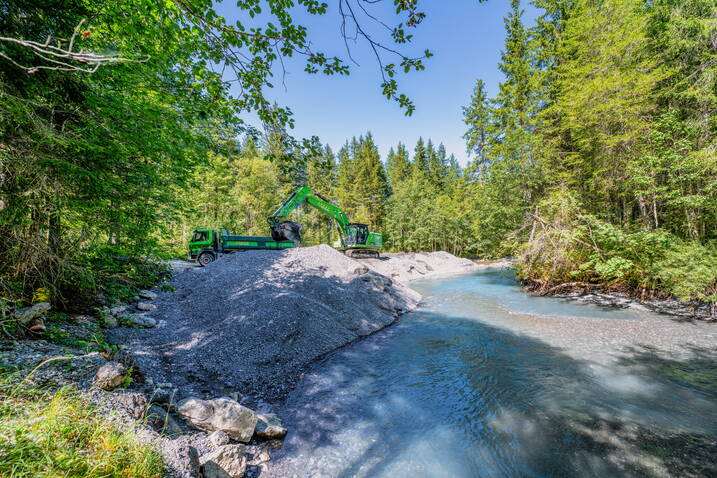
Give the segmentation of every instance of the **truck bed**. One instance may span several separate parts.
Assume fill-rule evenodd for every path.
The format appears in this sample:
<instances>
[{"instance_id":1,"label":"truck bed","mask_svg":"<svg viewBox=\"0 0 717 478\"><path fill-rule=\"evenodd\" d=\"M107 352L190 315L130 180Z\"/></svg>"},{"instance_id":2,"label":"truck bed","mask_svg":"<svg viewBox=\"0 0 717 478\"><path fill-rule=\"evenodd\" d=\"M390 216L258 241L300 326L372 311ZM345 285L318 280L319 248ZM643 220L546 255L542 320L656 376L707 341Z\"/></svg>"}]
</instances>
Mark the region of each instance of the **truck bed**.
<instances>
[{"instance_id":1,"label":"truck bed","mask_svg":"<svg viewBox=\"0 0 717 478\"><path fill-rule=\"evenodd\" d=\"M294 243L290 241L282 241L278 242L267 236L249 236L221 235L223 248L226 251L246 249L283 249L295 247Z\"/></svg>"}]
</instances>

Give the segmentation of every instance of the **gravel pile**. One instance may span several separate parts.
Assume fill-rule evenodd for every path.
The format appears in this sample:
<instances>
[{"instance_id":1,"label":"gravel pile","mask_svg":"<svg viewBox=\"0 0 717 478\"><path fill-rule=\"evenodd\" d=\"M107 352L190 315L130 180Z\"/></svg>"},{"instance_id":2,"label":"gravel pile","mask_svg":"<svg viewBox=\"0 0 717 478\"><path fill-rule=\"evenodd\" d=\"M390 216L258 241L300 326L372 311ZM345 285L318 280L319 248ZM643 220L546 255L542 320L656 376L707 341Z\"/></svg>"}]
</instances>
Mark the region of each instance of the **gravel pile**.
<instances>
[{"instance_id":1,"label":"gravel pile","mask_svg":"<svg viewBox=\"0 0 717 478\"><path fill-rule=\"evenodd\" d=\"M405 283L413 280L454 274L464 272L471 272L480 268L471 260L457 257L447 252L440 251L425 253L394 253L382 254L381 259L371 259L363 260L370 268L379 273L395 280Z\"/></svg>"},{"instance_id":2,"label":"gravel pile","mask_svg":"<svg viewBox=\"0 0 717 478\"><path fill-rule=\"evenodd\" d=\"M147 315L159 323L166 322L166 326L149 329L120 328L110 331L110 339L134 355L145 375L174 384L183 395L215 396L236 391L271 401L279 400L288 392L309 363L338 348L393 323L399 315L415 307L421 296L402 284L376 272L379 268L348 258L327 245L279 251L247 251L223 256L206 268L180 270L173 281L174 293L163 292L154 302L158 307Z\"/></svg>"}]
</instances>

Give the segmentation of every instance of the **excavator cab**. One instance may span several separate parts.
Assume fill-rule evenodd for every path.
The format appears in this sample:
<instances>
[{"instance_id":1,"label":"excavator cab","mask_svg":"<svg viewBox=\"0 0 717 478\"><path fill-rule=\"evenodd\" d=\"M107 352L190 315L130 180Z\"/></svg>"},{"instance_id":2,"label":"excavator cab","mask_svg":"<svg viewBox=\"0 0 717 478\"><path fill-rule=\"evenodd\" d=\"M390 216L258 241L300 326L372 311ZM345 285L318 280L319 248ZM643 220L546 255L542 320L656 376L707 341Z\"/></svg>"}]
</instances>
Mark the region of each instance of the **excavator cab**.
<instances>
[{"instance_id":1,"label":"excavator cab","mask_svg":"<svg viewBox=\"0 0 717 478\"><path fill-rule=\"evenodd\" d=\"M346 229L346 235L344 239L345 244L347 247L365 245L369 234L368 226L366 224L354 223L349 223Z\"/></svg>"}]
</instances>

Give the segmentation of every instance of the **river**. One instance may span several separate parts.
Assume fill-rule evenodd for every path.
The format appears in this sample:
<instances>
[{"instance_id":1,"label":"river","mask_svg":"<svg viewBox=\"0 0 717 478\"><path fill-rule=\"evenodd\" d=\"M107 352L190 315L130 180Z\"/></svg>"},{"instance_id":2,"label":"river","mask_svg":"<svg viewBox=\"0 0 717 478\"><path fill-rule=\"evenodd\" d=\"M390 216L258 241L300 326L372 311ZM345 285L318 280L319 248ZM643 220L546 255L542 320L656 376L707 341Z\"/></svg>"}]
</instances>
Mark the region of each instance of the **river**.
<instances>
[{"instance_id":1,"label":"river","mask_svg":"<svg viewBox=\"0 0 717 478\"><path fill-rule=\"evenodd\" d=\"M290 431L282 447L273 451L271 464L260 477L420 477L691 476L717 476L717 356L713 350L717 339L717 325L682 321L641 311L606 308L551 298L533 297L521 291L509 270L486 270L478 273L411 283L425 297L419 309L404 316L398 324L335 353L314 366L293 391L280 414Z\"/></svg>"}]
</instances>

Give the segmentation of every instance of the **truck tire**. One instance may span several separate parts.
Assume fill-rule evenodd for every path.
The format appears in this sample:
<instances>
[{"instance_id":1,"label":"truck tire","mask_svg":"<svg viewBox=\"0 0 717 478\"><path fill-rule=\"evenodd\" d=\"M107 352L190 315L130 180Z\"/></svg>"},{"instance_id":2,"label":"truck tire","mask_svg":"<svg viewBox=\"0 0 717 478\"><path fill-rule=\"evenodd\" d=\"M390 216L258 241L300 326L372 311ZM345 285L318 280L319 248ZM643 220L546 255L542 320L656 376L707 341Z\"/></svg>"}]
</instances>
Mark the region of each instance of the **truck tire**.
<instances>
[{"instance_id":1,"label":"truck tire","mask_svg":"<svg viewBox=\"0 0 717 478\"><path fill-rule=\"evenodd\" d=\"M199 265L203 267L209 264L215 260L215 255L209 252L204 252L199 255L198 260Z\"/></svg>"}]
</instances>

